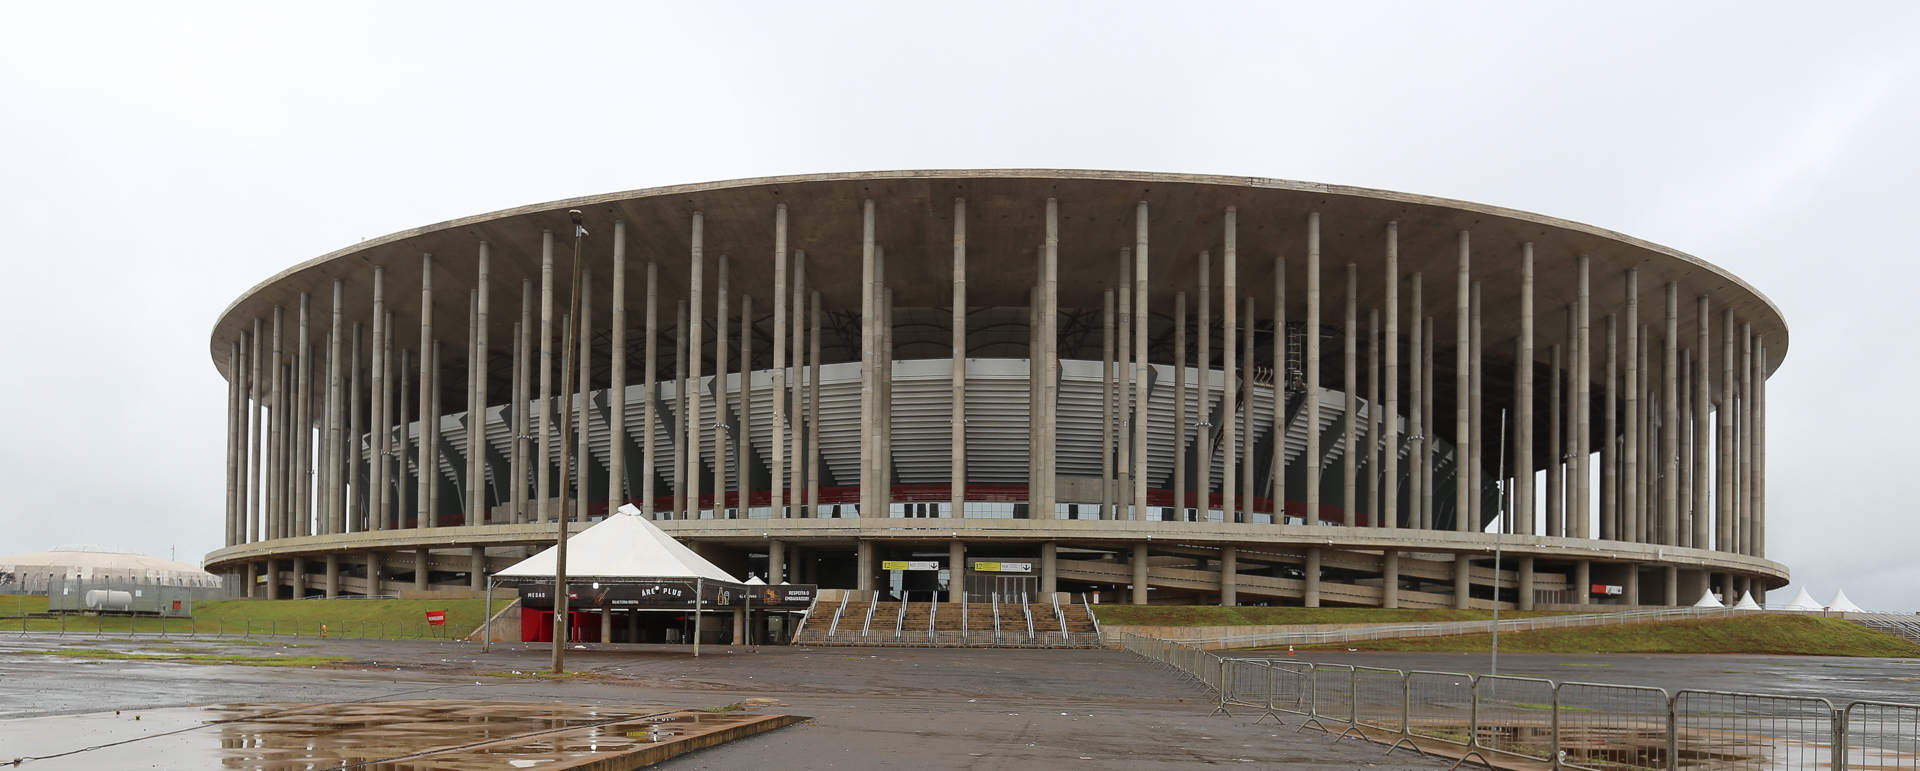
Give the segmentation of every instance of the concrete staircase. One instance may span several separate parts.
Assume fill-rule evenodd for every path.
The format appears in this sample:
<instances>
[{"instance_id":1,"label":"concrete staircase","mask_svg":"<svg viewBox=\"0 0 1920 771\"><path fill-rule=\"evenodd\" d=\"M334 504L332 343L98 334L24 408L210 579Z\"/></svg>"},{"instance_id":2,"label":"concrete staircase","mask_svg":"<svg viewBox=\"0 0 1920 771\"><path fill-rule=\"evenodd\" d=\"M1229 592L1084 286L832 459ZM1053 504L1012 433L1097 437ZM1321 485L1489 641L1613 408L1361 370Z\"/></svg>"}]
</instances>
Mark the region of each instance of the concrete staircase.
<instances>
[{"instance_id":1,"label":"concrete staircase","mask_svg":"<svg viewBox=\"0 0 1920 771\"><path fill-rule=\"evenodd\" d=\"M819 601L792 642L802 645L953 647L1035 647L1102 648L1098 626L1085 604L1070 602L1063 594L1061 602L1027 603L874 602L849 596L838 601Z\"/></svg>"}]
</instances>

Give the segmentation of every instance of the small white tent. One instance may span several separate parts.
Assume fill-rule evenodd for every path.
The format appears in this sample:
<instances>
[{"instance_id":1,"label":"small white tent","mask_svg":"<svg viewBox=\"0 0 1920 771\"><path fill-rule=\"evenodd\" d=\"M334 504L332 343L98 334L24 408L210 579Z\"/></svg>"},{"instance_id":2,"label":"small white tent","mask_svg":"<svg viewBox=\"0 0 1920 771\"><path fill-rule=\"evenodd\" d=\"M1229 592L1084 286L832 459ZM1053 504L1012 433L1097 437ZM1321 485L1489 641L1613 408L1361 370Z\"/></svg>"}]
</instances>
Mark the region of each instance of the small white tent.
<instances>
[{"instance_id":1,"label":"small white tent","mask_svg":"<svg viewBox=\"0 0 1920 771\"><path fill-rule=\"evenodd\" d=\"M1840 590L1828 607L1831 611L1850 612L1864 612L1864 609L1856 605L1845 595L1844 590Z\"/></svg>"},{"instance_id":2,"label":"small white tent","mask_svg":"<svg viewBox=\"0 0 1920 771\"><path fill-rule=\"evenodd\" d=\"M1751 591L1745 593L1737 604L1732 607L1736 610L1761 610L1763 609L1753 598Z\"/></svg>"},{"instance_id":3,"label":"small white tent","mask_svg":"<svg viewBox=\"0 0 1920 771\"><path fill-rule=\"evenodd\" d=\"M1722 608L1726 607L1715 595L1709 588L1693 606L1697 608Z\"/></svg>"},{"instance_id":4,"label":"small white tent","mask_svg":"<svg viewBox=\"0 0 1920 771\"><path fill-rule=\"evenodd\" d=\"M613 516L569 538L568 573L570 581L601 579L704 579L737 584L741 582L672 538L650 522L634 506L625 505ZM552 578L556 573L558 549L555 545L495 574L501 578Z\"/></svg>"},{"instance_id":5,"label":"small white tent","mask_svg":"<svg viewBox=\"0 0 1920 771\"><path fill-rule=\"evenodd\" d=\"M1824 610L1825 607L1813 599L1807 589L1803 586L1791 600L1780 608L1784 610L1807 611L1815 611Z\"/></svg>"}]
</instances>

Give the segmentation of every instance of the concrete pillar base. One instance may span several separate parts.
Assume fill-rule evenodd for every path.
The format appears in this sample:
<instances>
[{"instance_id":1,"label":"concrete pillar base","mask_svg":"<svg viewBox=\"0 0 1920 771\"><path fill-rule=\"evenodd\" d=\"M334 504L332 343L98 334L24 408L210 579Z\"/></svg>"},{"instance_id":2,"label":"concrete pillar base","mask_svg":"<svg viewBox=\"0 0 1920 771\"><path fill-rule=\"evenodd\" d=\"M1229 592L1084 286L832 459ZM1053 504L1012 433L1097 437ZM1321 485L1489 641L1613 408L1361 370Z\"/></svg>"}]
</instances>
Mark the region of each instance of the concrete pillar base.
<instances>
[{"instance_id":1,"label":"concrete pillar base","mask_svg":"<svg viewBox=\"0 0 1920 771\"><path fill-rule=\"evenodd\" d=\"M1041 545L1041 563L1040 592L1043 597L1049 596L1057 591L1057 543L1048 542Z\"/></svg>"},{"instance_id":2,"label":"concrete pillar base","mask_svg":"<svg viewBox=\"0 0 1920 771\"><path fill-rule=\"evenodd\" d=\"M1467 609L1471 607L1470 579L1470 571L1471 565L1469 556L1465 554L1458 554L1455 558L1453 575L1455 592L1454 605L1455 609Z\"/></svg>"},{"instance_id":3,"label":"concrete pillar base","mask_svg":"<svg viewBox=\"0 0 1920 771\"><path fill-rule=\"evenodd\" d=\"M958 540L949 542L949 594L948 603L960 603L964 601L966 568L964 543Z\"/></svg>"},{"instance_id":4,"label":"concrete pillar base","mask_svg":"<svg viewBox=\"0 0 1920 771\"><path fill-rule=\"evenodd\" d=\"M1133 545L1131 558L1132 578L1131 603L1138 605L1149 604L1148 569L1148 561L1149 557L1147 545L1143 543Z\"/></svg>"},{"instance_id":5,"label":"concrete pillar base","mask_svg":"<svg viewBox=\"0 0 1920 771\"><path fill-rule=\"evenodd\" d=\"M767 583L776 585L786 580L785 553L784 544L777 540L768 540L768 574L766 578Z\"/></svg>"},{"instance_id":6,"label":"concrete pillar base","mask_svg":"<svg viewBox=\"0 0 1920 771\"><path fill-rule=\"evenodd\" d=\"M429 553L427 549L415 550L414 557L415 566L414 581L416 591L427 591L430 587L430 574Z\"/></svg>"},{"instance_id":7,"label":"concrete pillar base","mask_svg":"<svg viewBox=\"0 0 1920 771\"><path fill-rule=\"evenodd\" d=\"M1667 565L1664 570L1665 593L1664 604L1668 606L1680 606L1678 580L1678 566Z\"/></svg>"},{"instance_id":8,"label":"concrete pillar base","mask_svg":"<svg viewBox=\"0 0 1920 771\"><path fill-rule=\"evenodd\" d=\"M337 597L339 593L340 563L338 554L327 554L325 561L325 577L324 596L329 599Z\"/></svg>"},{"instance_id":9,"label":"concrete pillar base","mask_svg":"<svg viewBox=\"0 0 1920 771\"><path fill-rule=\"evenodd\" d=\"M746 616L744 607L735 607L732 614L732 645L739 646L746 646Z\"/></svg>"},{"instance_id":10,"label":"concrete pillar base","mask_svg":"<svg viewBox=\"0 0 1920 771\"><path fill-rule=\"evenodd\" d=\"M1573 582L1574 598L1575 604L1582 605L1590 604L1591 598L1591 563L1584 560L1576 562Z\"/></svg>"},{"instance_id":11,"label":"concrete pillar base","mask_svg":"<svg viewBox=\"0 0 1920 771\"><path fill-rule=\"evenodd\" d=\"M1320 607L1320 597L1319 590L1321 574L1321 552L1318 547L1307 548L1305 559L1304 576L1305 585L1303 598L1305 607Z\"/></svg>"},{"instance_id":12,"label":"concrete pillar base","mask_svg":"<svg viewBox=\"0 0 1920 771\"><path fill-rule=\"evenodd\" d=\"M1519 569L1518 584L1516 594L1516 605L1519 610L1530 611L1534 609L1535 599L1535 559L1529 555L1519 558Z\"/></svg>"},{"instance_id":13,"label":"concrete pillar base","mask_svg":"<svg viewBox=\"0 0 1920 771\"><path fill-rule=\"evenodd\" d=\"M873 591L875 587L875 570L873 546L871 542L859 539L856 543L856 589L860 591Z\"/></svg>"},{"instance_id":14,"label":"concrete pillar base","mask_svg":"<svg viewBox=\"0 0 1920 771\"><path fill-rule=\"evenodd\" d=\"M470 578L470 589L478 591L485 589L487 577L486 570L486 555L484 547L475 546L471 549L469 574Z\"/></svg>"},{"instance_id":15,"label":"concrete pillar base","mask_svg":"<svg viewBox=\"0 0 1920 771\"><path fill-rule=\"evenodd\" d=\"M1232 545L1222 546L1220 574L1220 605L1231 607L1237 605L1237 547Z\"/></svg>"}]
</instances>

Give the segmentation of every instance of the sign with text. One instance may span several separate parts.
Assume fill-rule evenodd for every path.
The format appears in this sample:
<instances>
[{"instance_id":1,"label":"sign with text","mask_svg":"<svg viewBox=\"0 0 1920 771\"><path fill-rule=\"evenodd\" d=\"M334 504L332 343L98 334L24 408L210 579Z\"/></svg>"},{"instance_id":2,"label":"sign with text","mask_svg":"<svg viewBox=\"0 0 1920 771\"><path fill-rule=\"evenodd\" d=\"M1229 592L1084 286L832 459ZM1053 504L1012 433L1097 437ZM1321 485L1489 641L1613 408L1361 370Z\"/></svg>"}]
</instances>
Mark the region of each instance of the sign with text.
<instances>
[{"instance_id":1,"label":"sign with text","mask_svg":"<svg viewBox=\"0 0 1920 771\"><path fill-rule=\"evenodd\" d=\"M1592 594L1610 596L1619 596L1624 594L1624 586L1614 585L1593 584L1591 587Z\"/></svg>"},{"instance_id":2,"label":"sign with text","mask_svg":"<svg viewBox=\"0 0 1920 771\"><path fill-rule=\"evenodd\" d=\"M805 607L812 604L817 591L816 585L753 586L715 581L697 581L689 579L652 579L617 583L588 581L579 583L569 582L569 607L574 610L621 609L691 609L695 607L696 590L704 597L698 605L709 608L747 605L749 598L753 607ZM528 582L520 584L519 591L523 607L549 609L553 607L553 584Z\"/></svg>"},{"instance_id":3,"label":"sign with text","mask_svg":"<svg viewBox=\"0 0 1920 771\"><path fill-rule=\"evenodd\" d=\"M446 623L446 611L442 610L430 610L425 613L427 623L434 626L444 626Z\"/></svg>"},{"instance_id":4,"label":"sign with text","mask_svg":"<svg viewBox=\"0 0 1920 771\"><path fill-rule=\"evenodd\" d=\"M937 571L941 568L937 561L883 561L881 569L889 571Z\"/></svg>"},{"instance_id":5,"label":"sign with text","mask_svg":"<svg viewBox=\"0 0 1920 771\"><path fill-rule=\"evenodd\" d=\"M1033 564L1029 562L1008 562L1004 561L998 562L978 561L973 564L973 569L978 572L1025 573L1032 573Z\"/></svg>"}]
</instances>

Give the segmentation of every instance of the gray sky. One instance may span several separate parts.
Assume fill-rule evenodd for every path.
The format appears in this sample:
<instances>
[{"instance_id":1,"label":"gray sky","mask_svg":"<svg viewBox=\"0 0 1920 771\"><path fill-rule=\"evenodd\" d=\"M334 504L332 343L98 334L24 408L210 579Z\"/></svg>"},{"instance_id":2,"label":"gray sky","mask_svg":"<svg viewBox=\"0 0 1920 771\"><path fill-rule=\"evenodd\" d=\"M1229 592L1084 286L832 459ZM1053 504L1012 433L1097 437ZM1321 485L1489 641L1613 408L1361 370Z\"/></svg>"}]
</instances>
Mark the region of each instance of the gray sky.
<instances>
[{"instance_id":1,"label":"gray sky","mask_svg":"<svg viewBox=\"0 0 1920 771\"><path fill-rule=\"evenodd\" d=\"M1898 342L1920 273L1908 235L1920 191L1920 4L1769 4L1034 4L740 5L702 14L634 4L558 7L325 3L326 14L280 4L104 6L37 3L0 8L0 326L11 437L0 445L0 555L91 541L194 561L221 544L225 389L207 353L210 324L233 297L282 268L369 236L516 205L655 185L791 173L908 168L1048 167L1222 173L1377 187L1507 206L1604 226L1695 254L1743 276L1783 308L1794 338L1769 393L1769 550L1824 602L1838 588L1872 609L1920 609L1914 502L1899 490L1917 474L1919 344Z\"/></svg>"}]
</instances>

